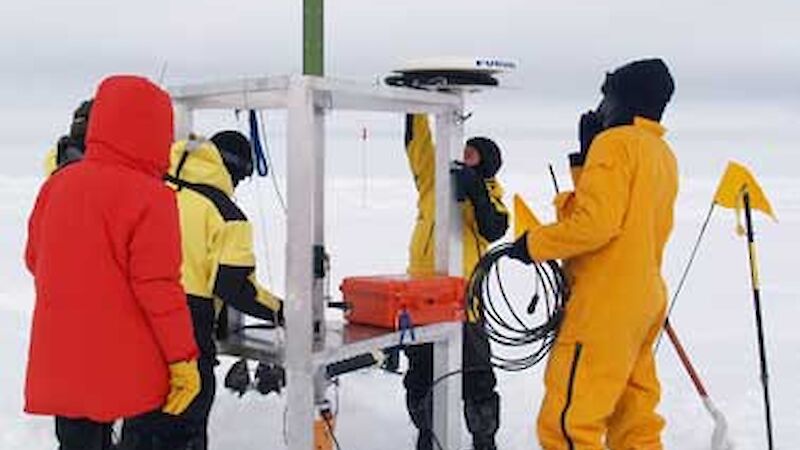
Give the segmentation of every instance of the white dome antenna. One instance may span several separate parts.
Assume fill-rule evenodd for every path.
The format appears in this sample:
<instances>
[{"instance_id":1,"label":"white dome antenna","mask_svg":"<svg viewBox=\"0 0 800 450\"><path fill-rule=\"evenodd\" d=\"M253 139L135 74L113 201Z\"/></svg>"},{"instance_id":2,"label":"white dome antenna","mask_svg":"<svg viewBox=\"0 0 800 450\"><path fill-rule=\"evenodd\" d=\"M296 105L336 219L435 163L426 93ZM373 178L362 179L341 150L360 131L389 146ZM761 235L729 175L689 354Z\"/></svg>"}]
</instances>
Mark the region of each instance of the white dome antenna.
<instances>
[{"instance_id":1,"label":"white dome antenna","mask_svg":"<svg viewBox=\"0 0 800 450\"><path fill-rule=\"evenodd\" d=\"M391 75L387 76L384 81L387 85L431 90L475 92L486 88L500 86L496 75L506 74L516 69L517 65L515 61L502 58L484 57L440 57L412 60L403 64L401 68L393 70Z\"/></svg>"}]
</instances>

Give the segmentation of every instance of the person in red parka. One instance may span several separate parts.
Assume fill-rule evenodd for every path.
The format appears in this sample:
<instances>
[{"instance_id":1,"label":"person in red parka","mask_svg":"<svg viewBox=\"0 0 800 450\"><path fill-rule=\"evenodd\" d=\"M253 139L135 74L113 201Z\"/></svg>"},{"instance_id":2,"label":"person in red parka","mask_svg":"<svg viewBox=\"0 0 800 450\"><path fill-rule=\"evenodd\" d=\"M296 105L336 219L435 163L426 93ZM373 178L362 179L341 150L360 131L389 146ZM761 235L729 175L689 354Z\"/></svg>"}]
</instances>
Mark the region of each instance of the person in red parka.
<instances>
[{"instance_id":1,"label":"person in red parka","mask_svg":"<svg viewBox=\"0 0 800 450\"><path fill-rule=\"evenodd\" d=\"M111 422L161 409L177 415L189 405L200 389L196 365L197 350L191 320L180 280L181 254L178 213L174 193L161 181L169 166L169 151L173 138L172 106L168 94L145 79L133 76L114 76L103 80L97 91L89 123L85 158L56 172L41 187L29 223L25 261L35 280L36 293L25 392L25 412L56 416L56 433L62 450L103 450L111 447Z\"/></svg>"}]
</instances>

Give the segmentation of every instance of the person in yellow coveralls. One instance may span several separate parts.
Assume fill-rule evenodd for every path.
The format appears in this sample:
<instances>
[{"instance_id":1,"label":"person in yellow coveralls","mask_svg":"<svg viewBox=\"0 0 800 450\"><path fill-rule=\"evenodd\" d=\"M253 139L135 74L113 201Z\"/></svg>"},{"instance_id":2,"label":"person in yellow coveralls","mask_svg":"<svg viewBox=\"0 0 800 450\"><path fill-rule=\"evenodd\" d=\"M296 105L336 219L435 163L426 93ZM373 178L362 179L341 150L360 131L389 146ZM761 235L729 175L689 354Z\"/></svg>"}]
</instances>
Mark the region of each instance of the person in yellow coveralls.
<instances>
[{"instance_id":1,"label":"person in yellow coveralls","mask_svg":"<svg viewBox=\"0 0 800 450\"><path fill-rule=\"evenodd\" d=\"M632 62L607 75L602 87L603 99L597 111L585 113L580 122L581 153L570 155L576 191L557 196L558 222L531 230L515 242L512 256L524 262L562 259L565 263L571 294L557 341L550 355L545 375L545 394L538 417L538 434L542 449L617 450L655 450L663 448L659 437L665 422L655 411L661 395L652 346L664 321L667 293L661 270L664 250L673 226L673 210L678 188L677 160L663 137L665 130L659 123L674 90L674 83L666 64L658 58Z\"/></svg>"},{"instance_id":2,"label":"person in yellow coveralls","mask_svg":"<svg viewBox=\"0 0 800 450\"><path fill-rule=\"evenodd\" d=\"M176 192L180 220L182 243L182 282L192 316L197 344L200 351L198 362L201 380L201 390L197 399L178 420L163 415L136 422L131 420L124 425L129 429L166 430L188 436L188 450L204 450L208 448L207 426L216 388L214 368L217 364L214 334L227 324L220 316L224 306L230 306L248 315L280 325L283 325L283 301L256 282L251 223L231 197L238 183L253 173L253 166L251 146L247 138L237 131L229 130L217 133L208 140L196 138L176 142L172 147L170 168L166 179ZM174 450L165 448L158 442L127 442L123 433L123 450Z\"/></svg>"},{"instance_id":3,"label":"person in yellow coveralls","mask_svg":"<svg viewBox=\"0 0 800 450\"><path fill-rule=\"evenodd\" d=\"M508 227L508 213L502 201L503 191L495 176L502 163L500 149L492 140L484 137L473 137L466 142L463 161L455 172L458 180L458 198L463 215L463 274L468 277L489 243L501 239ZM463 387L464 413L468 429L472 435L474 450L495 450L495 433L499 426L499 397L495 390L496 380L491 364L488 338L477 320L478 311L468 311L468 321L464 325L463 365L465 369ZM406 119L406 153L418 193L418 214L410 246L410 257L408 271L411 276L425 276L434 274L435 166L435 150L427 115L408 115ZM431 389L433 381L433 350L431 344L406 347L409 367L404 379L408 412L412 421L419 431L417 450L433 449Z\"/></svg>"}]
</instances>

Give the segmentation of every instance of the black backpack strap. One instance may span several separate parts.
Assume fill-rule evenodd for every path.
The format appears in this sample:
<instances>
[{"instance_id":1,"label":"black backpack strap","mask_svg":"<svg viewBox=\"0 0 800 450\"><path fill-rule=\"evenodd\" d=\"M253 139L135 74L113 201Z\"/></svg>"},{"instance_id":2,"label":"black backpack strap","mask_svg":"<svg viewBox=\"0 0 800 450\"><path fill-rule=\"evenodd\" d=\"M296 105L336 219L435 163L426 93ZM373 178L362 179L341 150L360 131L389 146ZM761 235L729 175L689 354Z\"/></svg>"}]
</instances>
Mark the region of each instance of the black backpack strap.
<instances>
[{"instance_id":1,"label":"black backpack strap","mask_svg":"<svg viewBox=\"0 0 800 450\"><path fill-rule=\"evenodd\" d=\"M164 180L178 186L178 190L185 188L189 189L201 195L213 203L225 221L247 221L247 218L241 210L230 198L225 192L211 185L196 183L191 183L168 174L164 178Z\"/></svg>"}]
</instances>

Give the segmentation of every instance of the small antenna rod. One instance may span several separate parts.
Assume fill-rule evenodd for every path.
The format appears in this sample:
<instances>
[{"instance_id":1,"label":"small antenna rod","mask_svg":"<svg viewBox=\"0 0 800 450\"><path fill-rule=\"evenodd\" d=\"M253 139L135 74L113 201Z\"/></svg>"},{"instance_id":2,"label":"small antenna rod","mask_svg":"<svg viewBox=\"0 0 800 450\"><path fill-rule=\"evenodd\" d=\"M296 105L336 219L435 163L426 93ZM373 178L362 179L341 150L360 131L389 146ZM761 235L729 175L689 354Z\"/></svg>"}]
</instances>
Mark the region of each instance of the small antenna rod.
<instances>
[{"instance_id":1,"label":"small antenna rod","mask_svg":"<svg viewBox=\"0 0 800 450\"><path fill-rule=\"evenodd\" d=\"M550 173L553 183L556 194L560 193L559 185L556 177L552 163L550 163L549 165L548 163Z\"/></svg>"}]
</instances>

